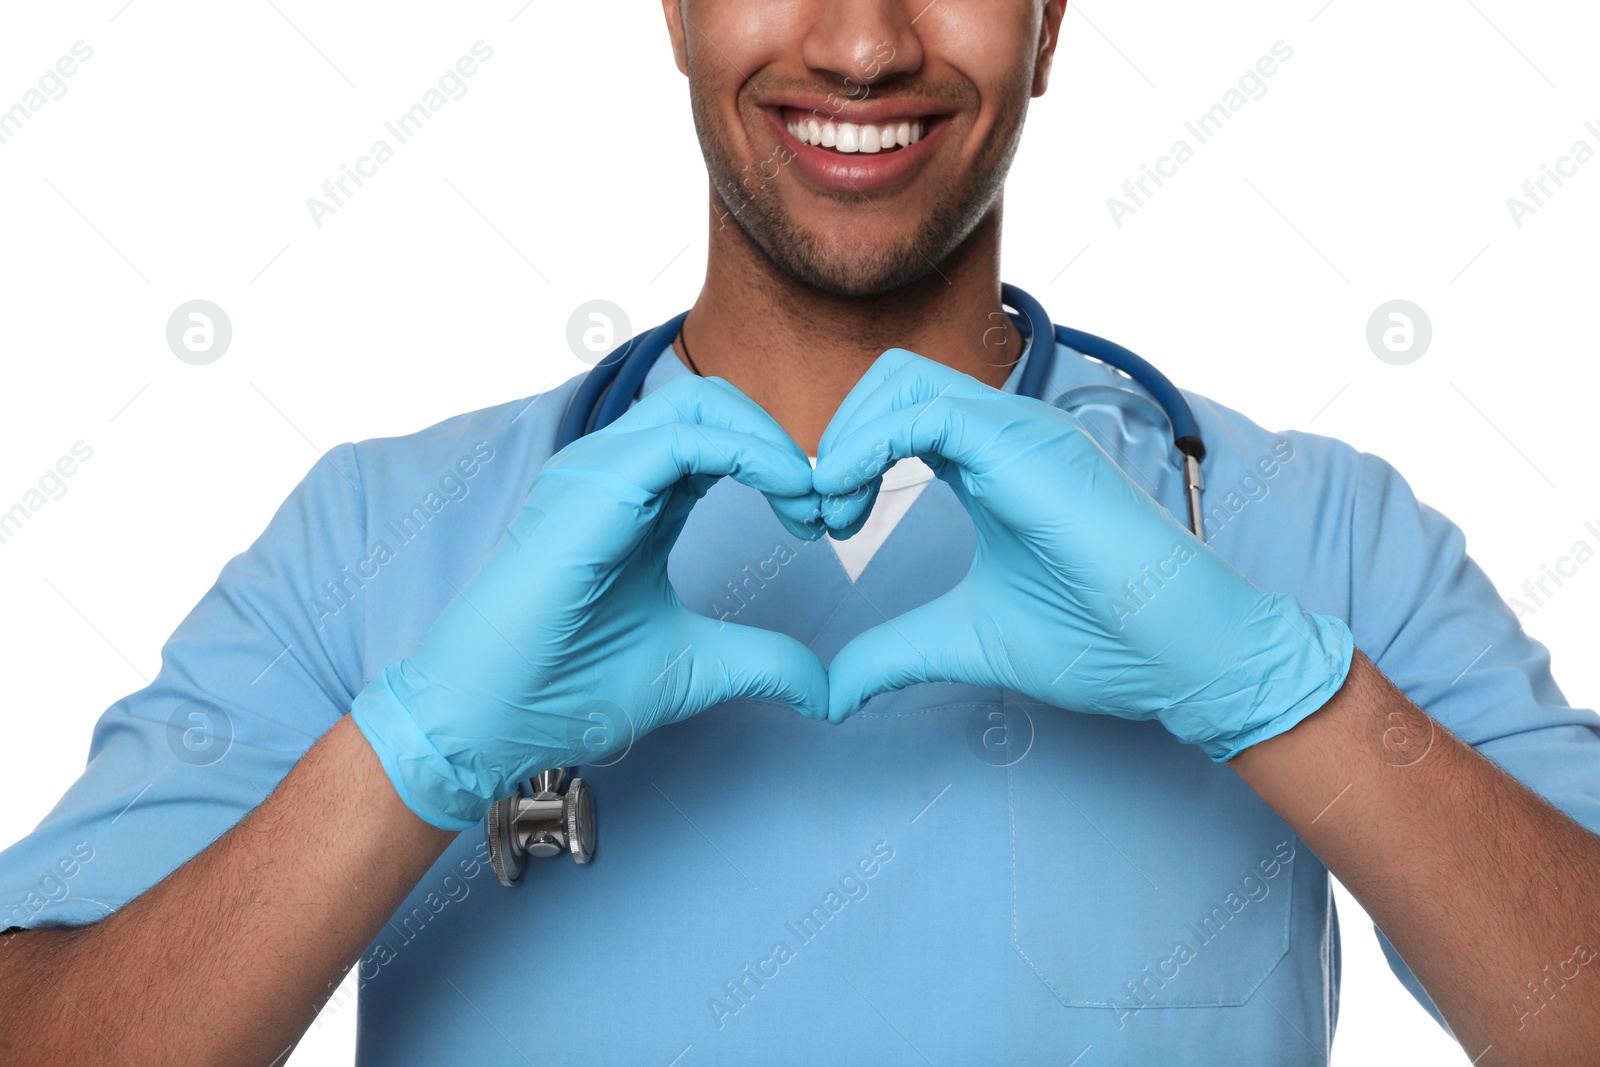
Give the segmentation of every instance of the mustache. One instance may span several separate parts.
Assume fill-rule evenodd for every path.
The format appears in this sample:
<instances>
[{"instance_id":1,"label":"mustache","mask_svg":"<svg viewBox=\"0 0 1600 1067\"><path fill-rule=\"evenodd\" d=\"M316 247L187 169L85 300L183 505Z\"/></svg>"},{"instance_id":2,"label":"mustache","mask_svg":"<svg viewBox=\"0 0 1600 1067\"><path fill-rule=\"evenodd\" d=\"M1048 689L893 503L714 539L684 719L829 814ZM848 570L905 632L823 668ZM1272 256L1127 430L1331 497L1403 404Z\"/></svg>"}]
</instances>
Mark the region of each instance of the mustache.
<instances>
[{"instance_id":1,"label":"mustache","mask_svg":"<svg viewBox=\"0 0 1600 1067\"><path fill-rule=\"evenodd\" d=\"M965 83L933 83L912 75L893 75L871 82L846 76L833 80L818 81L814 79L758 74L747 80L739 93L741 110L758 109L770 101L787 97L818 98L837 98L845 102L858 103L866 99L895 101L933 110L954 112L976 108L977 94L975 87Z\"/></svg>"}]
</instances>

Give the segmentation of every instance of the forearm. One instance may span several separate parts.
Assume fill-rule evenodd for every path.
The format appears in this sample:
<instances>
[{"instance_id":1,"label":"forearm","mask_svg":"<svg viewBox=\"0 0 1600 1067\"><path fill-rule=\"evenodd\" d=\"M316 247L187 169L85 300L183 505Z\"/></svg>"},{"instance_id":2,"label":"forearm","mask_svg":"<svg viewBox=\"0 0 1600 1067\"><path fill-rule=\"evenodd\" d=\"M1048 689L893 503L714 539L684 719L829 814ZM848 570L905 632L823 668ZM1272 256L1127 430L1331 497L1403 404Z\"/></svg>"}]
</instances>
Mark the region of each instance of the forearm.
<instances>
[{"instance_id":1,"label":"forearm","mask_svg":"<svg viewBox=\"0 0 1600 1067\"><path fill-rule=\"evenodd\" d=\"M1243 751L1229 765L1272 806L1365 907L1428 991L1464 1048L1477 1064L1591 1062L1600 1037L1600 944L1600 841L1417 709L1358 651L1344 687L1331 701L1292 730Z\"/></svg>"},{"instance_id":2,"label":"forearm","mask_svg":"<svg viewBox=\"0 0 1600 1067\"><path fill-rule=\"evenodd\" d=\"M421 821L401 802L366 741L346 716L319 740L262 805L190 861L115 914L93 925L70 931L23 931L0 938L0 1000L7 1020L0 1028L0 1059L9 1064L51 1064L74 1061L182 1064L278 1063L314 1019L316 1011L417 881L455 836Z\"/></svg>"}]
</instances>

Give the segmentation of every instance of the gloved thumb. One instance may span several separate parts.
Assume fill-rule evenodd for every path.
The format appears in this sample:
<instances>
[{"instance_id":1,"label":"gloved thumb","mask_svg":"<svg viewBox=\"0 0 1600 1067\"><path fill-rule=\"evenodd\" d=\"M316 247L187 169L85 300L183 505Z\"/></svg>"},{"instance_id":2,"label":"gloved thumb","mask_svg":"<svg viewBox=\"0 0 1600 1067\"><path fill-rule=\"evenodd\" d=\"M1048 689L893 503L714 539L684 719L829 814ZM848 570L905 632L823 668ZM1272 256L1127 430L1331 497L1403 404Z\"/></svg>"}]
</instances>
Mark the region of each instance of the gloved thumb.
<instances>
[{"instance_id":1,"label":"gloved thumb","mask_svg":"<svg viewBox=\"0 0 1600 1067\"><path fill-rule=\"evenodd\" d=\"M827 719L836 725L857 712L872 696L928 681L978 681L958 676L964 673L949 650L960 643L959 633L971 629L960 625L951 615L945 596L859 634L838 652L828 667L829 694Z\"/></svg>"},{"instance_id":2,"label":"gloved thumb","mask_svg":"<svg viewBox=\"0 0 1600 1067\"><path fill-rule=\"evenodd\" d=\"M694 688L687 702L696 712L729 700L746 699L785 702L807 717L820 720L828 716L828 678L820 661L809 648L785 634L697 616L692 648Z\"/></svg>"}]
</instances>

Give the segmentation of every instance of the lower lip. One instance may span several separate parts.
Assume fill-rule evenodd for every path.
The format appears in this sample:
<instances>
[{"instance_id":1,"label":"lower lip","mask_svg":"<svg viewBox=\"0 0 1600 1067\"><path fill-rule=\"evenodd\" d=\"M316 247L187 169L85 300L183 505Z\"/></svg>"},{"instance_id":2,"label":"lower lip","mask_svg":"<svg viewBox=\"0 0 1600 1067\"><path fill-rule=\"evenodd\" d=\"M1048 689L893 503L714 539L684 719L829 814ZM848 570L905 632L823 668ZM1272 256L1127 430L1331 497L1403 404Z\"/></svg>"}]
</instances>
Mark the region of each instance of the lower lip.
<instances>
[{"instance_id":1,"label":"lower lip","mask_svg":"<svg viewBox=\"0 0 1600 1067\"><path fill-rule=\"evenodd\" d=\"M942 116L927 119L927 133L914 144L882 153L840 153L801 141L789 132L777 109L763 109L771 126L783 145L794 155L791 164L799 174L811 184L834 191L863 193L880 191L906 182L923 166L949 124Z\"/></svg>"}]
</instances>

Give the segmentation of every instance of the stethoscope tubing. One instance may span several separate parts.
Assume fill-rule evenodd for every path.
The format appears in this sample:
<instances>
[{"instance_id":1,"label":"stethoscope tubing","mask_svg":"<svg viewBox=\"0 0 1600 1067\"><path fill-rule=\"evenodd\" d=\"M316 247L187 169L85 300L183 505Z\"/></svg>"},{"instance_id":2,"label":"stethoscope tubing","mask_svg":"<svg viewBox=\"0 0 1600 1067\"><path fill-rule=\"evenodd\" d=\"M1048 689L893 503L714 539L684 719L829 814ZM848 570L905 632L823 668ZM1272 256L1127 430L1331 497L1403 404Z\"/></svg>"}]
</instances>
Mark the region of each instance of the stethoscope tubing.
<instances>
[{"instance_id":1,"label":"stethoscope tubing","mask_svg":"<svg viewBox=\"0 0 1600 1067\"><path fill-rule=\"evenodd\" d=\"M1181 457L1191 529L1203 541L1203 517L1199 506L1203 485L1200 465L1205 456L1205 445L1191 407L1179 389L1156 367L1129 349L1094 334L1054 324L1038 301L1019 287L1001 283L1002 304L1014 308L1027 326L1028 338L1048 336L1071 349L1105 363L1129 376L1157 401L1170 423L1174 445ZM557 451L590 432L610 424L629 407L656 359L671 345L687 315L687 311L650 330L627 340L593 367L575 391L558 426ZM1018 393L1041 400L1055 360L1055 345L1033 346L1018 383Z\"/></svg>"}]
</instances>

